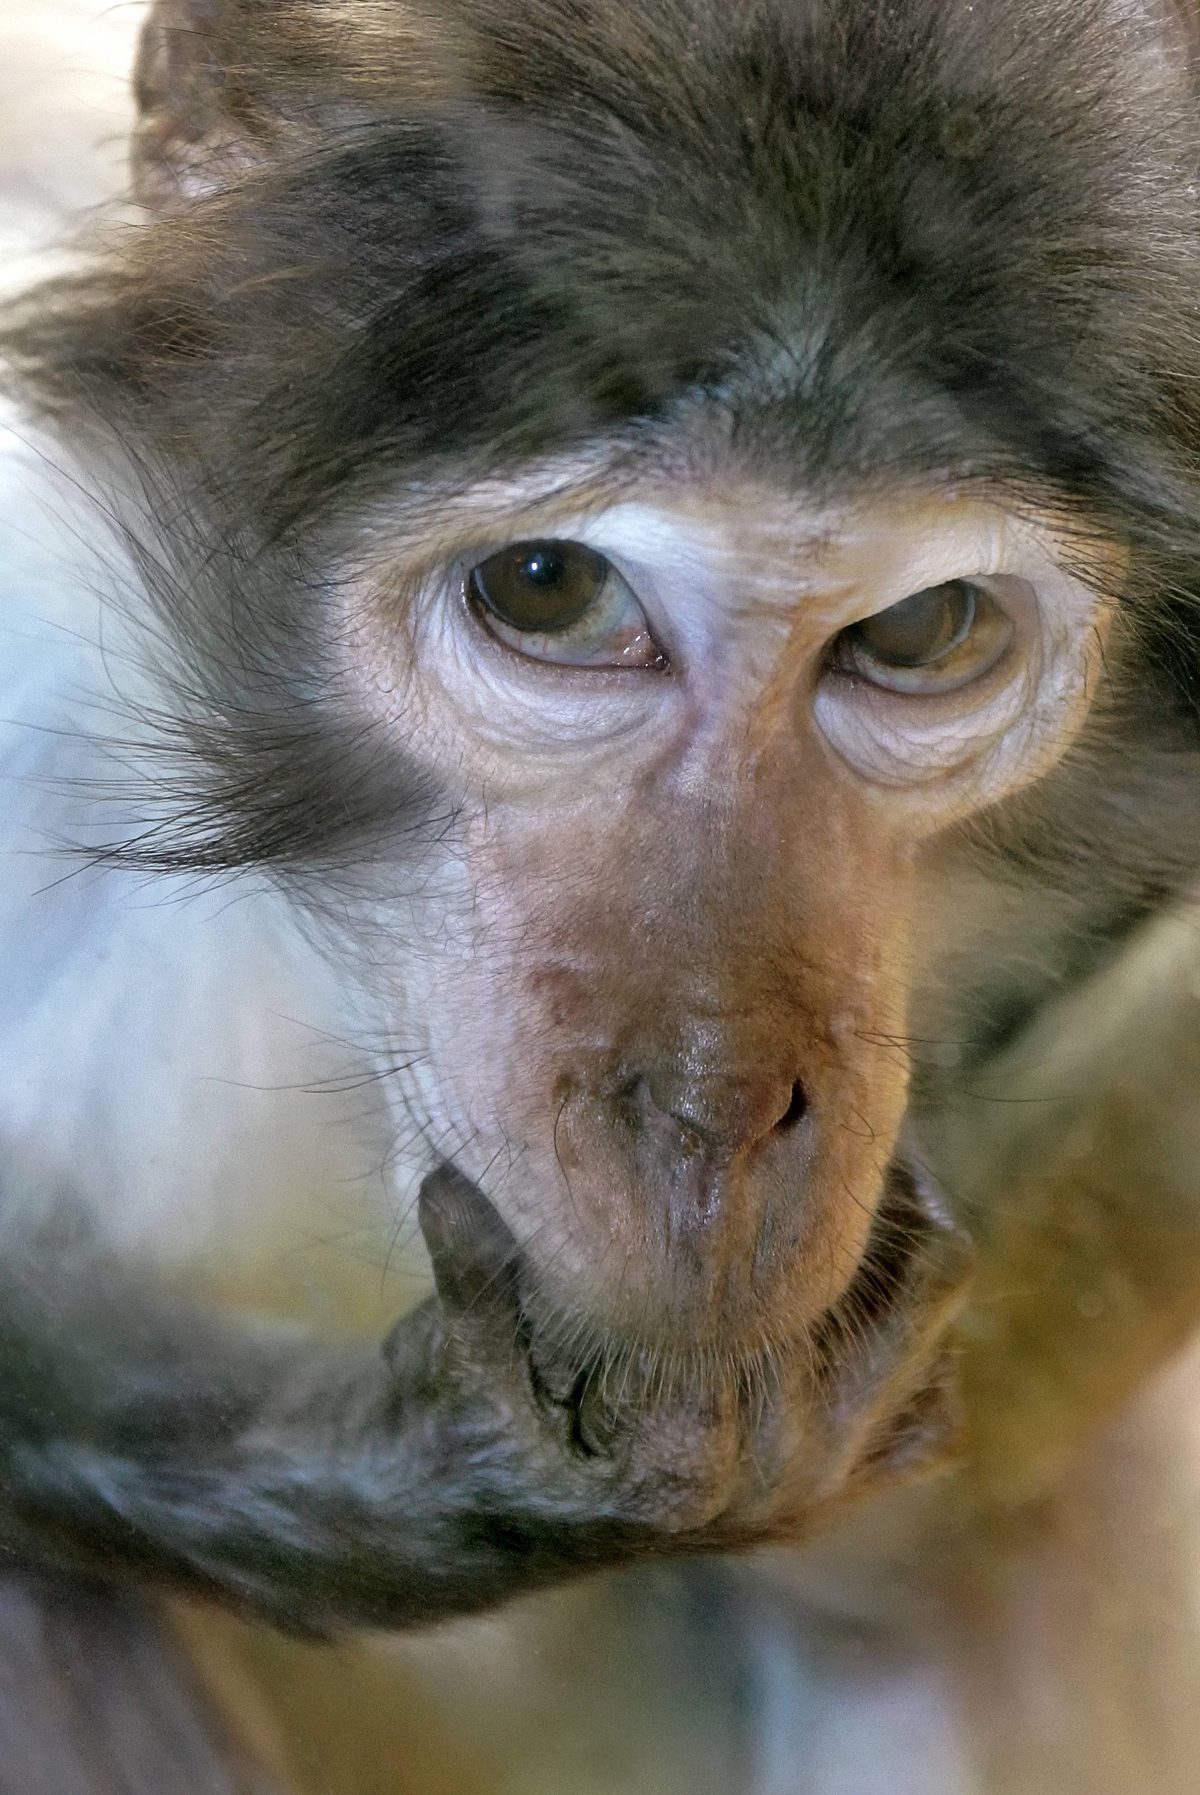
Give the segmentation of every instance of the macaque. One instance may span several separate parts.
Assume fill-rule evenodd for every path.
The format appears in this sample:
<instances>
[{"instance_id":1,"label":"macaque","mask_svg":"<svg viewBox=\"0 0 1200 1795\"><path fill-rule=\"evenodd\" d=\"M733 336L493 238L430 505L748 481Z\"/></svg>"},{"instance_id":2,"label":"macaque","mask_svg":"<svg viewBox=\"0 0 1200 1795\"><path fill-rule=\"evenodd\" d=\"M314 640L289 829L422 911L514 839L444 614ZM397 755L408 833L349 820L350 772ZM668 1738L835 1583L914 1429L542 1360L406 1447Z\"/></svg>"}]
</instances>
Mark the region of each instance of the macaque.
<instances>
[{"instance_id":1,"label":"macaque","mask_svg":"<svg viewBox=\"0 0 1200 1795\"><path fill-rule=\"evenodd\" d=\"M10 306L3 329L16 444L13 542L55 536L34 577L13 550L21 645L3 682L7 934L13 966L0 1119L0 1544L13 1573L62 1587L180 1592L310 1634L422 1628L604 1570L781 1547L796 1559L913 1513L908 1562L970 1561L991 1499L1036 1500L1200 1325L1200 1199L1172 1226L1129 1186L1114 1207L1059 1106L1041 1131L980 1119L981 1091L1030 1056L1067 1006L1189 900L1200 864L1200 226L1191 13L1123 0L155 0L140 38L130 220L94 230L74 270ZM390 1191L417 1214L436 1290L372 1342L231 1319L188 1288L189 1268L234 1263L249 1221L286 1237L286 1141L264 1147L262 1200L219 1129L194 1130L178 1094L203 1062L205 1030L247 1031L232 1080L270 1079L282 1017L303 990L371 1088ZM1060 1307L1087 1247L1095 1287L1135 1293L1095 1331ZM1074 1141L1074 1234L1029 1193ZM1198 1767L1148 1750L1122 1788L1183 1790ZM1097 1786L991 1763L996 1795ZM1110 1087L1081 1056L1089 1098ZM1037 1406L1050 1364L1061 1401Z\"/></svg>"}]
</instances>

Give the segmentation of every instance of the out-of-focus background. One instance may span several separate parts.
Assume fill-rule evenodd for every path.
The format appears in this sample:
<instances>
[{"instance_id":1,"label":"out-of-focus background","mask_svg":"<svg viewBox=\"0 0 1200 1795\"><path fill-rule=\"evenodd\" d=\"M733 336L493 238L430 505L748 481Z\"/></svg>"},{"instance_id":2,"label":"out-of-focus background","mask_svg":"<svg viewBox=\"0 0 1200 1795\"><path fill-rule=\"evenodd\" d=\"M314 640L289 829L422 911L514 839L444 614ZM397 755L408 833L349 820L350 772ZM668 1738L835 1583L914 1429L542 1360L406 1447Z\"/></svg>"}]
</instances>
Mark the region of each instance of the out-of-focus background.
<instances>
[{"instance_id":1,"label":"out-of-focus background","mask_svg":"<svg viewBox=\"0 0 1200 1795\"><path fill-rule=\"evenodd\" d=\"M35 0L32 5L6 0L0 8L0 285L9 291L48 265L45 252L61 231L61 220L109 199L123 187L130 116L129 70L137 28L143 9L142 0L120 0L106 6L96 0Z\"/></svg>"}]
</instances>

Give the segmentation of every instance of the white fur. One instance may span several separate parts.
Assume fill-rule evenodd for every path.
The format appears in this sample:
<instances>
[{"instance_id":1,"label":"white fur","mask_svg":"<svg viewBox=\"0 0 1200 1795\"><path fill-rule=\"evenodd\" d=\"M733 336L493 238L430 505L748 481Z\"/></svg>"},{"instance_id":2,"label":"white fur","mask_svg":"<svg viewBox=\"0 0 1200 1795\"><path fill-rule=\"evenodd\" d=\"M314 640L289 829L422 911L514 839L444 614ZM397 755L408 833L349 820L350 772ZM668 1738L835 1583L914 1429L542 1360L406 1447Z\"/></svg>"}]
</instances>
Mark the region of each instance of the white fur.
<instances>
[{"instance_id":1,"label":"white fur","mask_svg":"<svg viewBox=\"0 0 1200 1795\"><path fill-rule=\"evenodd\" d=\"M340 1040L341 1018L326 969L292 932L281 902L264 887L139 876L89 864L74 849L96 838L95 811L120 829L120 806L98 805L90 782L111 780L118 769L98 741L130 732L123 701L133 676L104 634L104 588L134 574L91 552L64 517L64 488L23 421L9 417L0 442L0 941L0 1202L9 1221L65 1191L82 1198L121 1248L173 1258L216 1251L239 1254L280 1227L312 1217L324 1191L343 1192L364 1154L348 1112L365 1102L302 1088L352 1078L359 1061ZM82 529L94 534L96 515L84 506Z\"/></svg>"},{"instance_id":2,"label":"white fur","mask_svg":"<svg viewBox=\"0 0 1200 1795\"><path fill-rule=\"evenodd\" d=\"M340 1012L326 971L292 933L280 903L266 890L155 879L90 867L70 849L95 837L87 790L76 782L112 778L113 764L88 736L128 733L122 702L131 675L113 649L102 593L135 577L96 542L98 515L78 499L24 418L10 407L0 414L0 1089L0 1218L31 1219L64 1190L85 1202L104 1232L123 1249L173 1261L201 1256L232 1265L332 1229L341 1233L346 1203L363 1202L385 1246L392 1230L379 1181L366 1171L380 1156L367 1098L304 1089L352 1079L359 1061L339 1040ZM0 37L0 285L12 290L62 266L63 219L120 191L129 125L128 81L140 4L100 9L85 0L40 0L37 8L5 15Z\"/></svg>"}]
</instances>

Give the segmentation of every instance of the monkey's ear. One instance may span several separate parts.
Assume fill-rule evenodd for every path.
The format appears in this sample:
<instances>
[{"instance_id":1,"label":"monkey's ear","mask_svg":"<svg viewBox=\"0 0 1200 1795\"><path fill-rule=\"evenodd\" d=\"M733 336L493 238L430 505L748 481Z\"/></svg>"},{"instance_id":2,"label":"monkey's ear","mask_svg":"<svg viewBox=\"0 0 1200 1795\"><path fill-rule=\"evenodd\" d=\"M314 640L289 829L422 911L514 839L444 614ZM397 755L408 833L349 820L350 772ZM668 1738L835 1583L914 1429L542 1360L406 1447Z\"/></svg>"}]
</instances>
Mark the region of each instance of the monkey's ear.
<instances>
[{"instance_id":1,"label":"monkey's ear","mask_svg":"<svg viewBox=\"0 0 1200 1795\"><path fill-rule=\"evenodd\" d=\"M134 74L138 119L132 147L133 197L155 211L169 211L223 185L266 152L272 134L270 117L257 92L250 44L253 6L242 0L154 0L141 32Z\"/></svg>"}]
</instances>

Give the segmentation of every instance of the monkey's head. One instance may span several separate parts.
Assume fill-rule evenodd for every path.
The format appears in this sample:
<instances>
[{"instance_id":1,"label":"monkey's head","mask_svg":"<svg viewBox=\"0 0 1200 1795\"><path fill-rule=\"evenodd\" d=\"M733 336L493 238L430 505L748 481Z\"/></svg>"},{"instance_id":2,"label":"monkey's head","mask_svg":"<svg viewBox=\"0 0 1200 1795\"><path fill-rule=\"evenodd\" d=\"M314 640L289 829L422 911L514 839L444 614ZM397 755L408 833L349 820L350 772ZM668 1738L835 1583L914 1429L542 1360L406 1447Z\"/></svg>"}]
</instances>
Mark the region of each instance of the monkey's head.
<instances>
[{"instance_id":1,"label":"monkey's head","mask_svg":"<svg viewBox=\"0 0 1200 1795\"><path fill-rule=\"evenodd\" d=\"M185 737L205 771L142 857L204 866L273 865L298 883L350 957L403 1113L485 1190L520 1242L547 1311L669 1350L749 1351L814 1324L856 1277L907 1107L912 990L973 925L933 908L935 869L1081 749L1101 665L1133 665L1150 633L1148 598L1191 526L1197 343L1192 133L1182 71L1161 19L1122 0L1035 0L1020 8L945 0L597 0L161 0L142 51L137 180L151 214L47 353L135 451L155 544L144 565L174 636L174 691Z\"/></svg>"}]
</instances>

